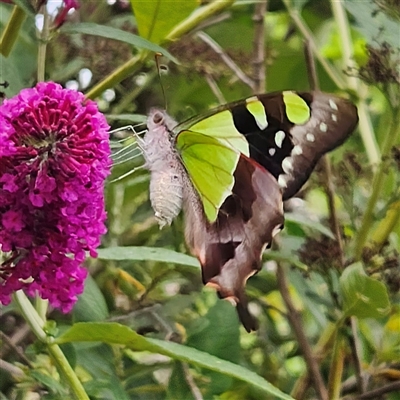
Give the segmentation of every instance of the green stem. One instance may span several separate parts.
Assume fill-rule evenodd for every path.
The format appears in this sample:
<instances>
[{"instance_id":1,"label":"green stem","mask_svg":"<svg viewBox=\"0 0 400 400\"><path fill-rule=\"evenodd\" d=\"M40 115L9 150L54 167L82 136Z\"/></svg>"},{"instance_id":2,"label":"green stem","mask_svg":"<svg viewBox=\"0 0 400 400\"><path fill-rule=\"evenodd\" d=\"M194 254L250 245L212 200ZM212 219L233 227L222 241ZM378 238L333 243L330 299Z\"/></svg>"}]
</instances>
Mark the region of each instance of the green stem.
<instances>
[{"instance_id":1,"label":"green stem","mask_svg":"<svg viewBox=\"0 0 400 400\"><path fill-rule=\"evenodd\" d=\"M372 193L368 201L366 209L362 220L361 225L355 240L354 253L355 260L360 260L362 255L362 251L367 240L374 218L374 212L375 206L380 196L386 180L386 164L381 161L374 176L372 184ZM389 154L399 135L400 125L400 109L392 109L392 120L386 136L382 151L382 159L384 160Z\"/></svg>"},{"instance_id":2,"label":"green stem","mask_svg":"<svg viewBox=\"0 0 400 400\"><path fill-rule=\"evenodd\" d=\"M35 299L35 307L36 311L40 317L43 321L46 321L46 317L48 308L48 300L43 299L38 296Z\"/></svg>"},{"instance_id":3,"label":"green stem","mask_svg":"<svg viewBox=\"0 0 400 400\"><path fill-rule=\"evenodd\" d=\"M47 48L49 33L49 16L46 5L42 6L43 14L43 26L41 30L38 34L39 43L38 46L38 61L37 78L39 82L44 81L45 79L45 65Z\"/></svg>"},{"instance_id":4,"label":"green stem","mask_svg":"<svg viewBox=\"0 0 400 400\"><path fill-rule=\"evenodd\" d=\"M333 14L335 19L338 32L340 39L342 55L342 66L344 69L356 67L354 60L354 50L352 41L351 36L350 26L344 9L343 2L339 2L334 0L331 0L331 5ZM354 76L347 76L348 87L355 91L359 90L358 89L359 83L358 79Z\"/></svg>"},{"instance_id":5,"label":"green stem","mask_svg":"<svg viewBox=\"0 0 400 400\"><path fill-rule=\"evenodd\" d=\"M185 34L189 32L195 28L206 19L218 13L231 6L234 2L234 0L216 0L202 7L179 24L173 28L171 32L166 37L161 44L163 44L178 40ZM87 92L86 97L92 99L93 99L99 96L107 89L113 87L127 77L137 71L150 56L152 53L146 50L141 50L136 56L115 70L108 76Z\"/></svg>"},{"instance_id":6,"label":"green stem","mask_svg":"<svg viewBox=\"0 0 400 400\"><path fill-rule=\"evenodd\" d=\"M338 328L338 323L328 323L318 340L318 341L314 348L314 355L318 363L319 363L327 357L327 354L331 352L333 341L336 335L336 331ZM307 391L310 381L310 375L308 371L307 371L296 381L290 394L293 398L298 399L303 398L306 391Z\"/></svg>"},{"instance_id":7,"label":"green stem","mask_svg":"<svg viewBox=\"0 0 400 400\"><path fill-rule=\"evenodd\" d=\"M40 317L31 303L22 290L20 290L14 293L14 300L17 304L23 317L30 327L32 331L39 340L44 343L48 343L48 338L44 330L45 321Z\"/></svg>"},{"instance_id":8,"label":"green stem","mask_svg":"<svg viewBox=\"0 0 400 400\"><path fill-rule=\"evenodd\" d=\"M26 16L25 12L18 6L14 6L11 16L4 30L0 39L0 52L4 57L8 57L18 36L19 31Z\"/></svg>"},{"instance_id":9,"label":"green stem","mask_svg":"<svg viewBox=\"0 0 400 400\"><path fill-rule=\"evenodd\" d=\"M321 64L327 73L338 88L343 89L347 87L346 83L342 77L337 71L323 56L318 49L315 39L312 33L298 12L291 3L291 0L283 0L291 18L303 36L307 41L309 45L315 56Z\"/></svg>"},{"instance_id":10,"label":"green stem","mask_svg":"<svg viewBox=\"0 0 400 400\"><path fill-rule=\"evenodd\" d=\"M382 247L387 240L390 234L395 228L400 221L400 201L396 201L390 205L384 218L379 224L375 230L371 235L370 243L373 248L377 251ZM397 197L400 196L400 190L398 190Z\"/></svg>"},{"instance_id":11,"label":"green stem","mask_svg":"<svg viewBox=\"0 0 400 400\"><path fill-rule=\"evenodd\" d=\"M71 390L74 394L77 400L90 400L82 385L68 361L58 345L52 343L53 339L44 332L45 320L41 318L31 303L22 290L20 290L14 293L14 301L18 306L23 317L30 327L37 338L37 339L46 344L49 352L67 381Z\"/></svg>"},{"instance_id":12,"label":"green stem","mask_svg":"<svg viewBox=\"0 0 400 400\"><path fill-rule=\"evenodd\" d=\"M360 82L355 76L346 75L347 86L356 93L358 94L360 100L357 105L358 109L360 133L365 147L370 164L377 165L380 160L380 151L375 137L370 118L365 101L366 96L368 93L368 89L361 80ZM331 0L331 5L337 28L340 39L342 54L342 66L344 70L356 70L356 64L354 60L354 49L351 34L350 24L349 24L343 2Z\"/></svg>"},{"instance_id":13,"label":"green stem","mask_svg":"<svg viewBox=\"0 0 400 400\"><path fill-rule=\"evenodd\" d=\"M375 167L379 164L381 157L380 151L375 137L373 128L370 116L367 105L364 99L360 99L357 104L359 119L359 130L370 164Z\"/></svg>"},{"instance_id":14,"label":"green stem","mask_svg":"<svg viewBox=\"0 0 400 400\"><path fill-rule=\"evenodd\" d=\"M116 69L105 78L92 88L86 93L86 97L90 99L94 99L99 96L107 89L115 86L124 79L139 69L144 62L148 56L149 52L142 50L135 56L133 58Z\"/></svg>"},{"instance_id":15,"label":"green stem","mask_svg":"<svg viewBox=\"0 0 400 400\"><path fill-rule=\"evenodd\" d=\"M329 400L340 400L340 395L341 383L343 371L345 355L344 346L344 341L340 331L338 331L334 345L331 365L330 368L328 384L328 392Z\"/></svg>"},{"instance_id":16,"label":"green stem","mask_svg":"<svg viewBox=\"0 0 400 400\"><path fill-rule=\"evenodd\" d=\"M202 22L210 17L219 13L233 5L236 0L216 0L202 7L192 14L182 22L175 26L165 39L165 42L171 42L181 38L185 34L189 32L198 26Z\"/></svg>"},{"instance_id":17,"label":"green stem","mask_svg":"<svg viewBox=\"0 0 400 400\"><path fill-rule=\"evenodd\" d=\"M90 400L82 385L74 371L70 365L67 359L62 351L58 345L54 344L48 344L48 351L55 361L57 365L62 372L77 400Z\"/></svg>"}]
</instances>

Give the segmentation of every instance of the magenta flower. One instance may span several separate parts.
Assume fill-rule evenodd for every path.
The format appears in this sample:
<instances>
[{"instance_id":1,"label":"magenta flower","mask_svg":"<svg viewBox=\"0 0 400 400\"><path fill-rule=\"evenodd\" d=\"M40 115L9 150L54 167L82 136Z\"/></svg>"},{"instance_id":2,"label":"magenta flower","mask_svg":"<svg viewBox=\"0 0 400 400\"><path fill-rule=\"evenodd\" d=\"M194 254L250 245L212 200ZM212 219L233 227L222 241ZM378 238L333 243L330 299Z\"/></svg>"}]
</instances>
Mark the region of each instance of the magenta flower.
<instances>
[{"instance_id":1,"label":"magenta flower","mask_svg":"<svg viewBox=\"0 0 400 400\"><path fill-rule=\"evenodd\" d=\"M82 290L87 271L82 267L86 251L96 257L96 248L100 243L100 236L106 232L104 223L106 216L104 209L104 182L110 171L110 151L108 139L108 124L94 102L85 99L82 93L65 89L53 82L42 82L32 89L24 89L15 97L5 101L0 107L0 248L5 254L0 265L0 303L9 304L10 296L16 290L23 289L30 295L37 294L65 312L70 311Z\"/></svg>"},{"instance_id":2,"label":"magenta flower","mask_svg":"<svg viewBox=\"0 0 400 400\"><path fill-rule=\"evenodd\" d=\"M77 0L64 0L62 4L58 10L57 14L54 19L54 28L58 28L62 25L63 25L66 20L68 14L71 9L77 9L81 6Z\"/></svg>"}]
</instances>

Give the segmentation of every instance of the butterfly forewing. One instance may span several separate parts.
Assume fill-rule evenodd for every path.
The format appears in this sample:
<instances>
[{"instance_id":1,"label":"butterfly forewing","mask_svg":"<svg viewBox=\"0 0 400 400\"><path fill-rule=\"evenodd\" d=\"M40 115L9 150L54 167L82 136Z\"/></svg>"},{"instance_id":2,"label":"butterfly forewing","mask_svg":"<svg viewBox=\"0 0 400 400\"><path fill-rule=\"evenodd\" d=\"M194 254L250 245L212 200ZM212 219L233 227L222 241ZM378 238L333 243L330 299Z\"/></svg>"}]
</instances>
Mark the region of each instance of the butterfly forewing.
<instances>
[{"instance_id":1,"label":"butterfly forewing","mask_svg":"<svg viewBox=\"0 0 400 400\"><path fill-rule=\"evenodd\" d=\"M201 199L204 209L208 221L213 222L217 219L218 212L225 199L232 193L232 189L234 185L234 173L239 159L240 153L225 145L211 136L206 135L191 131L181 131L176 138L176 147L189 176Z\"/></svg>"},{"instance_id":2,"label":"butterfly forewing","mask_svg":"<svg viewBox=\"0 0 400 400\"><path fill-rule=\"evenodd\" d=\"M215 131L214 137L226 139L232 137L236 138L228 144L232 147L256 161L271 173L278 181L281 187L284 199L289 198L295 194L307 180L315 165L322 155L343 143L354 129L358 121L357 111L355 106L350 102L340 97L320 92L296 92L286 91L255 96L245 100L219 107L207 113L201 117L196 117L180 125L188 129L196 128L197 132L211 135ZM248 150L243 152L243 145L238 138L238 133L247 140Z\"/></svg>"},{"instance_id":3,"label":"butterfly forewing","mask_svg":"<svg viewBox=\"0 0 400 400\"><path fill-rule=\"evenodd\" d=\"M215 287L222 298L227 298L236 304L240 319L248 331L255 329L256 324L248 310L244 287L247 279L261 268L260 258L264 247L270 245L273 237L283 226L283 200L293 196L306 181L320 157L345 141L357 124L358 118L355 106L346 100L336 96L318 92L296 92L286 91L258 96L219 107L176 126L165 112L156 111L149 115L149 131L143 142L146 164L152 173L151 196L153 208L160 223L169 223L179 211L182 197L185 214L185 234L188 245L201 263L204 283Z\"/></svg>"}]
</instances>

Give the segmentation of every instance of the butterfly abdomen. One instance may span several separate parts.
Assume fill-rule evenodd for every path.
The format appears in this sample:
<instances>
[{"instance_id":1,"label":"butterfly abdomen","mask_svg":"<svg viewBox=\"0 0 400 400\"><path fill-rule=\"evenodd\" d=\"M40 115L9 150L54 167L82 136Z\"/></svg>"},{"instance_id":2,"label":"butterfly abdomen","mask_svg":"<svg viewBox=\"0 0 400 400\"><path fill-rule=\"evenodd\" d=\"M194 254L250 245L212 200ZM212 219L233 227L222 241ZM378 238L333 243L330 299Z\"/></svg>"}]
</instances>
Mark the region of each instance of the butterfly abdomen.
<instances>
[{"instance_id":1,"label":"butterfly abdomen","mask_svg":"<svg viewBox=\"0 0 400 400\"><path fill-rule=\"evenodd\" d=\"M146 162L146 167L151 171L150 186L150 200L157 220L161 228L166 225L170 225L175 217L178 215L182 207L183 190L182 173L182 168L178 156L171 143L170 132L166 123L174 123L165 113L159 110L152 110L148 118L148 130L141 144Z\"/></svg>"},{"instance_id":2,"label":"butterfly abdomen","mask_svg":"<svg viewBox=\"0 0 400 400\"><path fill-rule=\"evenodd\" d=\"M152 207L155 213L155 216L161 228L172 223L173 219L178 215L182 207L182 199L183 195L182 190L182 183L181 176L173 169L169 168L164 171L153 172L151 176L150 189L150 199Z\"/></svg>"}]
</instances>

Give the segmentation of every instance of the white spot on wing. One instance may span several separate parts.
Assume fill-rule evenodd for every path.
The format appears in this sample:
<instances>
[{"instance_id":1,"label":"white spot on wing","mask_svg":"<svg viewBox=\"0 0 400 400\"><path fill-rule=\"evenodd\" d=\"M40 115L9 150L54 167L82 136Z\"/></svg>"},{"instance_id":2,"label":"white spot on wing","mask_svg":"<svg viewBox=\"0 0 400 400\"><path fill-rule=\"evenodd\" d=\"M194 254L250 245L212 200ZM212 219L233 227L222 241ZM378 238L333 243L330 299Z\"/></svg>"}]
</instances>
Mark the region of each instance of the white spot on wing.
<instances>
[{"instance_id":1,"label":"white spot on wing","mask_svg":"<svg viewBox=\"0 0 400 400\"><path fill-rule=\"evenodd\" d=\"M280 130L275 133L275 142L277 147L281 148L282 146L283 141L285 137L285 132L281 130Z\"/></svg>"},{"instance_id":2,"label":"white spot on wing","mask_svg":"<svg viewBox=\"0 0 400 400\"><path fill-rule=\"evenodd\" d=\"M328 128L326 123L322 122L321 121L319 128L320 126L320 130L323 132L327 132L327 128Z\"/></svg>"},{"instance_id":3,"label":"white spot on wing","mask_svg":"<svg viewBox=\"0 0 400 400\"><path fill-rule=\"evenodd\" d=\"M276 236L282 229L282 225L280 224L276 226L273 229L271 234L272 238Z\"/></svg>"},{"instance_id":4,"label":"white spot on wing","mask_svg":"<svg viewBox=\"0 0 400 400\"><path fill-rule=\"evenodd\" d=\"M312 142L316 141L315 140L315 136L311 133L307 133L306 136L307 141Z\"/></svg>"},{"instance_id":5,"label":"white spot on wing","mask_svg":"<svg viewBox=\"0 0 400 400\"><path fill-rule=\"evenodd\" d=\"M300 145L295 145L293 149L292 148L292 153L295 155L300 155L304 152L303 151Z\"/></svg>"},{"instance_id":6,"label":"white spot on wing","mask_svg":"<svg viewBox=\"0 0 400 400\"><path fill-rule=\"evenodd\" d=\"M282 162L282 168L286 174L287 174L291 173L293 169L293 165L291 157L286 157Z\"/></svg>"},{"instance_id":7,"label":"white spot on wing","mask_svg":"<svg viewBox=\"0 0 400 400\"><path fill-rule=\"evenodd\" d=\"M331 116L332 120L336 122L337 120L337 116L335 114L331 114Z\"/></svg>"},{"instance_id":8,"label":"white spot on wing","mask_svg":"<svg viewBox=\"0 0 400 400\"><path fill-rule=\"evenodd\" d=\"M268 122L266 118L266 115L260 116L258 114L257 118L255 115L255 120L257 124L258 128L259 126L260 130L262 130L266 129L268 126Z\"/></svg>"},{"instance_id":9,"label":"white spot on wing","mask_svg":"<svg viewBox=\"0 0 400 400\"><path fill-rule=\"evenodd\" d=\"M251 96L253 97L249 97L246 99L246 103L248 104L254 102L259 101L257 96Z\"/></svg>"},{"instance_id":10,"label":"white spot on wing","mask_svg":"<svg viewBox=\"0 0 400 400\"><path fill-rule=\"evenodd\" d=\"M331 99L329 99L329 104L332 109L336 111L338 110L338 108L335 102Z\"/></svg>"},{"instance_id":11,"label":"white spot on wing","mask_svg":"<svg viewBox=\"0 0 400 400\"><path fill-rule=\"evenodd\" d=\"M272 156L276 153L276 149L274 148L270 148L268 151L270 156Z\"/></svg>"},{"instance_id":12,"label":"white spot on wing","mask_svg":"<svg viewBox=\"0 0 400 400\"><path fill-rule=\"evenodd\" d=\"M278 183L281 188L285 188L287 187L287 183L286 179L288 179L282 174L280 175L279 175L278 179Z\"/></svg>"}]
</instances>

